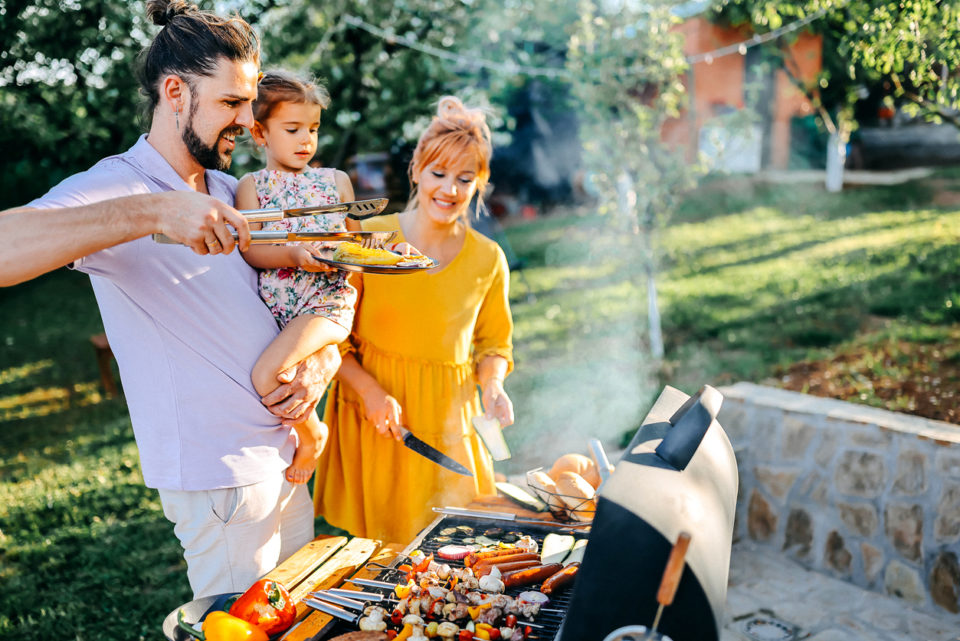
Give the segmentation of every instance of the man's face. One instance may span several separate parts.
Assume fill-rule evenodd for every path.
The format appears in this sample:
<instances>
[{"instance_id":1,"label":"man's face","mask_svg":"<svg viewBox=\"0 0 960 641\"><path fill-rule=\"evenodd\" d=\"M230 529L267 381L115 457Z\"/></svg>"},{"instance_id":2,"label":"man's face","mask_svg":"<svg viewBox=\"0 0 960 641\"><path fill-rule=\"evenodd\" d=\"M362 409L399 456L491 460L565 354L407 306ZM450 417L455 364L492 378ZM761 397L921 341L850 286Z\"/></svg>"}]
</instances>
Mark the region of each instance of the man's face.
<instances>
[{"instance_id":1,"label":"man's face","mask_svg":"<svg viewBox=\"0 0 960 641\"><path fill-rule=\"evenodd\" d=\"M182 140L191 154L201 166L207 169L227 170L230 166L235 145L235 137L254 124L251 105L257 94L258 65L254 61L240 62L221 58L212 76L195 76L188 81L190 100L189 114L181 131Z\"/></svg>"}]
</instances>

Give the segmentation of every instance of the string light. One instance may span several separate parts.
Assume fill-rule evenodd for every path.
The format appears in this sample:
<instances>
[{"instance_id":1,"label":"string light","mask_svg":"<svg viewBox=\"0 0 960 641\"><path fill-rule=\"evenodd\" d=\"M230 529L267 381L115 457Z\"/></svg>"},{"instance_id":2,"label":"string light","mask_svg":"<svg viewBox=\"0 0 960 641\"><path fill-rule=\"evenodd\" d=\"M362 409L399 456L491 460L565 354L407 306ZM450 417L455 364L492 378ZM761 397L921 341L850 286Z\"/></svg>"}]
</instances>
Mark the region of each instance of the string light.
<instances>
[{"instance_id":1,"label":"string light","mask_svg":"<svg viewBox=\"0 0 960 641\"><path fill-rule=\"evenodd\" d=\"M538 67L518 64L514 62L500 62L474 57L469 57L417 41L413 38L403 35L388 32L353 15L345 14L342 21L367 32L391 44L400 44L411 49L464 66L486 69L511 75L524 75L532 77L564 78L571 79L572 75L567 69L556 67ZM802 28L826 15L828 8L824 7L816 12L772 31L762 34L755 34L749 39L710 51L686 56L685 61L691 65L701 62L712 64L715 59L736 53L746 55L748 49L765 43ZM647 66L633 66L620 70L620 73L637 73L644 70ZM835 9L847 3L842 1Z\"/></svg>"}]
</instances>

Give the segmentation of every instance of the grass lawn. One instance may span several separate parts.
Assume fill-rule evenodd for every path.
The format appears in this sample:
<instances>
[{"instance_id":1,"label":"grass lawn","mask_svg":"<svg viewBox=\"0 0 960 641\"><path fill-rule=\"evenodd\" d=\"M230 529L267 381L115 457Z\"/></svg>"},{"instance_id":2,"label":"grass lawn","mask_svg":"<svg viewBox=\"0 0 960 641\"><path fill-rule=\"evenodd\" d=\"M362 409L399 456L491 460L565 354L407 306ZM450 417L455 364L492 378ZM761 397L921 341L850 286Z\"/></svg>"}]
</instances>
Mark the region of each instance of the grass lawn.
<instances>
[{"instance_id":1,"label":"grass lawn","mask_svg":"<svg viewBox=\"0 0 960 641\"><path fill-rule=\"evenodd\" d=\"M550 463L554 455L570 450L584 451L590 435L615 445L622 433L634 429L665 381L691 393L704 383L723 384L741 380L765 382L956 420L956 393L960 347L960 210L936 205L943 189L960 191L960 174L945 172L931 180L886 188L860 188L829 196L816 186L756 186L747 181L713 181L694 194L656 241L661 267L657 280L667 349L666 362L655 368L645 345L647 290L633 237L610 220L582 211L564 212L508 227L507 238L526 267L512 275L517 369L506 385L516 405L517 424L506 433L516 456L502 470L510 473ZM161 617L190 597L180 551L154 491L144 489L124 401L101 398L90 335L100 331L100 320L86 276L61 270L30 283L0 291L0 579L0 639L159 639Z\"/></svg>"}]
</instances>

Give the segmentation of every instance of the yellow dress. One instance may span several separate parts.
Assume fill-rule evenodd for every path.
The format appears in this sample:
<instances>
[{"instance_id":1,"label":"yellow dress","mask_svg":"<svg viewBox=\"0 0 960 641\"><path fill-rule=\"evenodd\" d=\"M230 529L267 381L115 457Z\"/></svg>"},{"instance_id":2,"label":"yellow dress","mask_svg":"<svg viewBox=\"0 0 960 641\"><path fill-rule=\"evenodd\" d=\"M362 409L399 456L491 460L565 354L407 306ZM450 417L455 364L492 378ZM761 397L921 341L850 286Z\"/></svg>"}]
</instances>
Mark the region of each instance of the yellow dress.
<instances>
[{"instance_id":1,"label":"yellow dress","mask_svg":"<svg viewBox=\"0 0 960 641\"><path fill-rule=\"evenodd\" d=\"M505 357L512 369L512 322L508 300L509 273L505 256L497 244L471 229L455 259L437 271L403 275L353 275L361 296L352 334L342 347L352 351L360 363L402 407L405 424L412 433L474 471L473 479L453 473L410 451L399 442L383 436L365 419L361 399L351 388L335 382L328 393L324 419L330 428L330 439L318 463L314 495L316 511L330 523L360 536L391 542L407 542L434 519L433 506L463 506L479 493L495 493L492 462L470 422L481 411L476 379L476 365L489 354ZM363 228L371 231L400 229L398 218L395 214L366 221Z\"/></svg>"}]
</instances>

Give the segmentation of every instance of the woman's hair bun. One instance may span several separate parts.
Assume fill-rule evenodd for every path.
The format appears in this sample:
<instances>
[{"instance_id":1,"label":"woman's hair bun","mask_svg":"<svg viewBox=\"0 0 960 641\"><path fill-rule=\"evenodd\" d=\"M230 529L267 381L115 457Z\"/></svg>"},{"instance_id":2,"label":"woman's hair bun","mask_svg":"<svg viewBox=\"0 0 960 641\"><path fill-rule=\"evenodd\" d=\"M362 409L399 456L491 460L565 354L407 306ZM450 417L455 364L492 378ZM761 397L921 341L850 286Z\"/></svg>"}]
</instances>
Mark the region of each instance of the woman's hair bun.
<instances>
[{"instance_id":1,"label":"woman's hair bun","mask_svg":"<svg viewBox=\"0 0 960 641\"><path fill-rule=\"evenodd\" d=\"M198 7L194 4L185 0L149 0L146 4L146 11L148 16L153 23L161 27L166 25L176 16L198 11Z\"/></svg>"},{"instance_id":2,"label":"woman's hair bun","mask_svg":"<svg viewBox=\"0 0 960 641\"><path fill-rule=\"evenodd\" d=\"M485 122L485 116L483 111L478 108L466 108L459 98L452 96L444 96L439 100L437 110L437 115L440 119L455 121L465 121L471 125L482 126Z\"/></svg>"}]
</instances>

